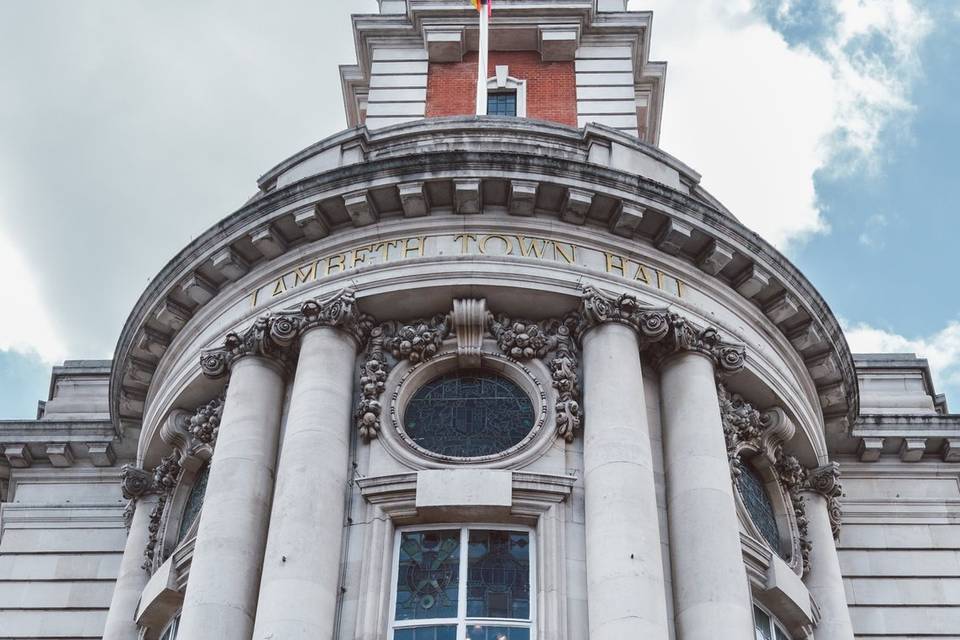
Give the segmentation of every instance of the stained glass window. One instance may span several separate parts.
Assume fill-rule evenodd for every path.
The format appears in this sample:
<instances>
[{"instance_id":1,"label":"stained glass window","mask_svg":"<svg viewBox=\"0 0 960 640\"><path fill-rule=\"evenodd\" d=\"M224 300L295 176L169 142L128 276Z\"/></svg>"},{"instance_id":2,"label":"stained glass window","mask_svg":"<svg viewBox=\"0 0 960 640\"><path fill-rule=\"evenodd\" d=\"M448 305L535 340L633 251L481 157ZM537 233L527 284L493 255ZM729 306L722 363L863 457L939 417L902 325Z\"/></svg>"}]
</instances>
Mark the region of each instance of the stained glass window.
<instances>
[{"instance_id":1,"label":"stained glass window","mask_svg":"<svg viewBox=\"0 0 960 640\"><path fill-rule=\"evenodd\" d=\"M763 480L758 472L745 463L737 480L737 484L747 510L752 520L766 541L779 553L781 546L774 508L768 494Z\"/></svg>"},{"instance_id":2,"label":"stained glass window","mask_svg":"<svg viewBox=\"0 0 960 640\"><path fill-rule=\"evenodd\" d=\"M400 542L400 549L395 619L399 620L448 618L457 616L458 602L460 551L460 530L449 530L403 533Z\"/></svg>"},{"instance_id":3,"label":"stained glass window","mask_svg":"<svg viewBox=\"0 0 960 640\"><path fill-rule=\"evenodd\" d=\"M398 537L392 640L531 640L533 625L533 601L531 596L532 556L530 531L461 528L402 531Z\"/></svg>"},{"instance_id":4,"label":"stained glass window","mask_svg":"<svg viewBox=\"0 0 960 640\"><path fill-rule=\"evenodd\" d=\"M488 93L487 115L517 117L517 95L516 91L500 91Z\"/></svg>"},{"instance_id":5,"label":"stained glass window","mask_svg":"<svg viewBox=\"0 0 960 640\"><path fill-rule=\"evenodd\" d=\"M183 539L201 511L205 494L209 473L209 463L197 475L193 486L188 497L180 523L178 535L178 542L183 540Z\"/></svg>"},{"instance_id":6,"label":"stained glass window","mask_svg":"<svg viewBox=\"0 0 960 640\"><path fill-rule=\"evenodd\" d=\"M533 428L535 417L533 405L524 391L510 379L485 371L457 371L433 380L419 389L407 405L404 417L404 428L408 436L419 446L429 451L450 457L465 458L491 455L508 449L520 443Z\"/></svg>"}]
</instances>

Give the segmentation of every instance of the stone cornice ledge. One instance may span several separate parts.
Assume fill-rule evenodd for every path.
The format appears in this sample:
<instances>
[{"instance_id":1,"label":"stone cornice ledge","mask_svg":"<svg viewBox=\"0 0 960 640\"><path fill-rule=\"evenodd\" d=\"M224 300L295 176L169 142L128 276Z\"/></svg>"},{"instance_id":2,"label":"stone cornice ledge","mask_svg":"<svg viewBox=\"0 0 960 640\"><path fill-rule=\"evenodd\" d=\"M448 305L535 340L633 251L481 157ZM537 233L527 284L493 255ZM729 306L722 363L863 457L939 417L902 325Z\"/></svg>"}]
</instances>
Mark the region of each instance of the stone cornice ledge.
<instances>
[{"instance_id":1,"label":"stone cornice ledge","mask_svg":"<svg viewBox=\"0 0 960 640\"><path fill-rule=\"evenodd\" d=\"M710 200L696 184L700 178L655 148L595 124L581 130L531 121L512 123L479 118L423 120L370 133L363 128L343 132L293 158L304 158L333 143L341 147L330 166L319 166L285 187L259 194L235 213L206 232L168 263L139 299L118 340L110 383L111 413L116 431L122 431L121 422L139 423L156 367L174 337L200 308L251 269L305 243L367 223L365 219L334 225L321 210L320 200L339 201L370 184L421 185L420 180L448 181L458 174L483 179L533 179L558 186L577 183L576 191L589 186L591 192L577 195L592 198L595 193L622 203L609 212L612 232L637 242L649 242L664 252L688 260L757 307L782 332L805 363L819 395L824 419L838 423L827 432L847 436L858 410L857 381L852 357L836 318L810 283L786 258ZM672 187L653 178L637 177L646 162L679 176L679 184ZM652 237L641 236L631 224L644 215L660 225ZM213 268L225 281L216 286L200 272ZM555 215L574 224L585 224L562 207ZM498 147L487 144L495 134L503 141ZM301 236L291 237L289 228L300 229ZM251 260L251 248L263 256ZM417 140L429 150L417 150Z\"/></svg>"}]
</instances>

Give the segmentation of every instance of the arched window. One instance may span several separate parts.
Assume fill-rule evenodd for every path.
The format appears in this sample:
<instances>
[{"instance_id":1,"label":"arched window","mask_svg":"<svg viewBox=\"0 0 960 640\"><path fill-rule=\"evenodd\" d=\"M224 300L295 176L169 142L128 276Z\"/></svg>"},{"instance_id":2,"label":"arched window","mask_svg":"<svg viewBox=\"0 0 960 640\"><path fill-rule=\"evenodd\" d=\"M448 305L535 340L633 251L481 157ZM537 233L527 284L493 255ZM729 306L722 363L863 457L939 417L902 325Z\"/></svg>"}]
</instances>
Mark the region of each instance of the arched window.
<instances>
[{"instance_id":1,"label":"arched window","mask_svg":"<svg viewBox=\"0 0 960 640\"><path fill-rule=\"evenodd\" d=\"M765 483L759 472L752 467L748 461L740 465L740 472L737 478L737 485L747 511L751 519L763 537L771 547L779 553L781 552L781 541L774 507L766 488Z\"/></svg>"},{"instance_id":2,"label":"arched window","mask_svg":"<svg viewBox=\"0 0 960 640\"><path fill-rule=\"evenodd\" d=\"M186 536L197 519L202 508L204 498L209 474L209 463L203 467L203 468L197 475L186 502L180 522L180 526L178 532L177 543L181 542Z\"/></svg>"}]
</instances>

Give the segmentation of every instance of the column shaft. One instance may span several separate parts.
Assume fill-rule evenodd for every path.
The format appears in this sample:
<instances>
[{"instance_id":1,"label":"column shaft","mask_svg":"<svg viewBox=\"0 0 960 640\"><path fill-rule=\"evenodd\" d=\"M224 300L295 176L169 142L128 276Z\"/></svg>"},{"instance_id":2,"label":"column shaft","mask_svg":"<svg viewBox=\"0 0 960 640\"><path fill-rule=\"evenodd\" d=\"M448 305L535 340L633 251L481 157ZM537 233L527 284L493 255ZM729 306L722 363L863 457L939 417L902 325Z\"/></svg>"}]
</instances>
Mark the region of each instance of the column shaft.
<instances>
[{"instance_id":1,"label":"column shaft","mask_svg":"<svg viewBox=\"0 0 960 640\"><path fill-rule=\"evenodd\" d=\"M141 566L145 559L144 552L148 543L150 516L159 499L158 495L148 495L137 500L126 542L125 547L106 622L103 636L104 640L137 640L139 636L138 626L135 621L138 604L143 590L149 579L149 575Z\"/></svg>"},{"instance_id":2,"label":"column shaft","mask_svg":"<svg viewBox=\"0 0 960 640\"><path fill-rule=\"evenodd\" d=\"M355 340L345 332L331 327L317 327L302 336L300 353L282 445L253 637L259 639L309 640L332 637L338 596L338 582L345 511L345 493L348 480L353 375L357 346Z\"/></svg>"},{"instance_id":3,"label":"column shaft","mask_svg":"<svg viewBox=\"0 0 960 640\"><path fill-rule=\"evenodd\" d=\"M804 581L819 607L821 616L815 631L816 640L853 640L854 636L845 594L840 565L831 526L827 499L820 492L808 491L803 493L808 521L808 534L812 547L810 554L810 570Z\"/></svg>"},{"instance_id":4,"label":"column shaft","mask_svg":"<svg viewBox=\"0 0 960 640\"><path fill-rule=\"evenodd\" d=\"M653 465L637 336L633 329L620 324L606 323L592 329L583 337L584 398L587 423L584 433L584 477L589 631L591 640L622 640L626 638L668 638L668 626Z\"/></svg>"},{"instance_id":5,"label":"column shaft","mask_svg":"<svg viewBox=\"0 0 960 640\"><path fill-rule=\"evenodd\" d=\"M183 607L179 636L183 638L210 640L241 640L251 637L272 494L279 426L284 392L283 376L275 363L256 356L246 356L234 362L206 492Z\"/></svg>"},{"instance_id":6,"label":"column shaft","mask_svg":"<svg viewBox=\"0 0 960 640\"><path fill-rule=\"evenodd\" d=\"M697 352L681 352L664 363L661 374L661 415L663 432L670 545L673 576L675 616L678 640L712 640L716 638L753 638L753 629L751 600L739 537L739 527L719 406L713 362Z\"/></svg>"}]
</instances>

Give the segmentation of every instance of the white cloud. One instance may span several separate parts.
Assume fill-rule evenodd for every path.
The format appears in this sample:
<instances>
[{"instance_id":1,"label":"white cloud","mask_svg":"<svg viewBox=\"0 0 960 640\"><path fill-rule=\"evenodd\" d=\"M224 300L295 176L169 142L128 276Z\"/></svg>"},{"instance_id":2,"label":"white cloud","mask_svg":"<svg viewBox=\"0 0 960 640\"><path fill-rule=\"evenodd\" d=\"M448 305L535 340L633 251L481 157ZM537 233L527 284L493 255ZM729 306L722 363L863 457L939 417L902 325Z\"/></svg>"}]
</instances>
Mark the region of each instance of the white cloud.
<instances>
[{"instance_id":1,"label":"white cloud","mask_svg":"<svg viewBox=\"0 0 960 640\"><path fill-rule=\"evenodd\" d=\"M928 337L909 338L883 329L879 329L865 323L859 323L845 329L845 334L852 350L861 353L895 353L912 352L921 357L928 359L935 384L939 392L948 391L948 401L952 400L954 405L960 401L960 346L960 321L952 321L944 329Z\"/></svg>"},{"instance_id":2,"label":"white cloud","mask_svg":"<svg viewBox=\"0 0 960 640\"><path fill-rule=\"evenodd\" d=\"M0 289L0 340L0 350L12 350L24 353L36 353L48 363L60 362L66 352L63 341L53 328L49 312L43 303L37 288L35 274L16 247L0 228L0 274L3 274Z\"/></svg>"},{"instance_id":3,"label":"white cloud","mask_svg":"<svg viewBox=\"0 0 960 640\"><path fill-rule=\"evenodd\" d=\"M817 201L813 176L820 170L842 172L878 166L881 133L892 124L905 122L911 110L910 87L920 72L916 49L932 28L929 18L910 0L833 0L837 16L832 33L823 34L816 47L792 46L760 16L751 0L684 0L645 0L634 2L632 8L654 10L653 57L670 63L661 146L704 173L704 184L748 226L780 248L829 229ZM778 7L779 15L786 16L795 0L783 0Z\"/></svg>"}]
</instances>

